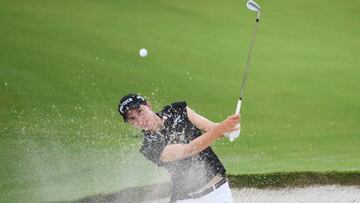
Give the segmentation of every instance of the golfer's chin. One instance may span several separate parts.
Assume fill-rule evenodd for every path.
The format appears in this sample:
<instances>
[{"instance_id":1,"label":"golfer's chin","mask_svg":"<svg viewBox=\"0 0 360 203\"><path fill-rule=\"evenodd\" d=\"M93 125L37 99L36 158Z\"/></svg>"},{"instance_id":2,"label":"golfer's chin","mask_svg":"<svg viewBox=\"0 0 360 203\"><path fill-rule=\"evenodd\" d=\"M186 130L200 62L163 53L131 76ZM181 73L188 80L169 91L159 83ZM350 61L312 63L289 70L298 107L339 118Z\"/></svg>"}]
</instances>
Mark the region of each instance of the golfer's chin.
<instances>
[{"instance_id":1,"label":"golfer's chin","mask_svg":"<svg viewBox=\"0 0 360 203\"><path fill-rule=\"evenodd\" d=\"M143 130L147 131L153 129L149 126L146 125L142 126L134 126L137 128L141 130Z\"/></svg>"},{"instance_id":2,"label":"golfer's chin","mask_svg":"<svg viewBox=\"0 0 360 203\"><path fill-rule=\"evenodd\" d=\"M132 125L138 129L147 131L149 130L153 130L155 125L151 122L147 121L144 122L140 124L134 125Z\"/></svg>"}]
</instances>

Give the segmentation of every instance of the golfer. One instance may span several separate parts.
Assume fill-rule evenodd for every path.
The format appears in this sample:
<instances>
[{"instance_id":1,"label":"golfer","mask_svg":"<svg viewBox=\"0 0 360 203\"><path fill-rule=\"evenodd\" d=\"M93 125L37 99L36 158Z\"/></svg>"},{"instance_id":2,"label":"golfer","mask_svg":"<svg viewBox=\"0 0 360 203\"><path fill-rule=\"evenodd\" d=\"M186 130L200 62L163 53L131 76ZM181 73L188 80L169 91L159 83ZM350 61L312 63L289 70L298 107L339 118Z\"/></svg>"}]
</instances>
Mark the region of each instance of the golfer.
<instances>
[{"instance_id":1,"label":"golfer","mask_svg":"<svg viewBox=\"0 0 360 203\"><path fill-rule=\"evenodd\" d=\"M140 151L144 156L159 167L163 167L170 173L172 184L172 193L170 202L183 203L232 203L233 199L226 176L226 170L221 162L210 146L213 142L222 137L224 133L235 131L240 121L240 115L232 115L220 123L215 123L196 113L187 106L186 102L178 102L164 107L160 112L156 113L152 111L150 103L145 100L142 96L135 94L128 94L121 99L118 107L118 111L126 122L135 127L142 130L144 138Z\"/></svg>"}]
</instances>

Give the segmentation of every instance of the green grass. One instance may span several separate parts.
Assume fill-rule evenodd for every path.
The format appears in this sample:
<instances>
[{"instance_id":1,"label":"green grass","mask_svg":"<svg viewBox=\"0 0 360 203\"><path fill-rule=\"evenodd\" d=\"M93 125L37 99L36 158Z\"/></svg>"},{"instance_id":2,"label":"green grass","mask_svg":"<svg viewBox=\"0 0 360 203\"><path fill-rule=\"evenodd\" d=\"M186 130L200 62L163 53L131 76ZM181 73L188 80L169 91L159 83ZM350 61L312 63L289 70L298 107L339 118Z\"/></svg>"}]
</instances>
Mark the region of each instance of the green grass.
<instances>
[{"instance_id":1,"label":"green grass","mask_svg":"<svg viewBox=\"0 0 360 203\"><path fill-rule=\"evenodd\" d=\"M271 188L294 187L303 187L311 185L333 185L337 184L344 185L353 185L357 186L360 185L360 178L359 171L347 172L337 172L331 171L329 172L294 172L278 173L256 174L234 175L229 175L229 182L231 183L231 187L244 187L267 188Z\"/></svg>"},{"instance_id":2,"label":"green grass","mask_svg":"<svg viewBox=\"0 0 360 203\"><path fill-rule=\"evenodd\" d=\"M94 194L115 192L125 187L156 182L166 179L166 173L147 162L137 153L141 140L136 131L123 124L116 111L117 103L121 96L130 92L139 92L148 97L156 110L171 102L185 100L196 111L215 121L220 121L233 112L238 95L242 71L247 56L255 15L245 9L245 1L112 1L16 1L4 0L0 8L0 173L0 202L47 201L57 201L75 199ZM242 110L242 135L234 144L224 140L215 143L214 148L225 164L230 175L284 172L319 171L358 171L360 167L360 96L357 92L360 88L359 54L360 16L357 11L359 3L346 4L342 2L314 1L298 1L258 2L263 8ZM148 48L149 56L141 59L137 54L141 47Z\"/></svg>"}]
</instances>

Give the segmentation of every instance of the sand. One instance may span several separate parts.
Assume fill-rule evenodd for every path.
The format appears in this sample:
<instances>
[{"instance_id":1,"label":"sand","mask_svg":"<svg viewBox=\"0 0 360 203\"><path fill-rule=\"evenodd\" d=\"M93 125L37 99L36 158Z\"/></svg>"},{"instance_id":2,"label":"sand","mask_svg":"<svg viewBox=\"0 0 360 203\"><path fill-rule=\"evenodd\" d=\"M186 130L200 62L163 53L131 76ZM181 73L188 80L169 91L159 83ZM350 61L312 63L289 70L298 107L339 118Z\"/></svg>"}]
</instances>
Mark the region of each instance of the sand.
<instances>
[{"instance_id":1,"label":"sand","mask_svg":"<svg viewBox=\"0 0 360 203\"><path fill-rule=\"evenodd\" d=\"M303 188L290 188L268 189L244 188L232 188L233 198L234 196L234 202L249 203L269 203L273 202L280 203L284 202L289 203L289 202L300 203L300 202L307 203L317 203L321 202L328 203L340 203L338 202L351 203L360 202L360 186L350 186L330 185L327 186L310 186ZM167 203L169 198L163 198L163 199L151 201L147 201L150 203Z\"/></svg>"}]
</instances>

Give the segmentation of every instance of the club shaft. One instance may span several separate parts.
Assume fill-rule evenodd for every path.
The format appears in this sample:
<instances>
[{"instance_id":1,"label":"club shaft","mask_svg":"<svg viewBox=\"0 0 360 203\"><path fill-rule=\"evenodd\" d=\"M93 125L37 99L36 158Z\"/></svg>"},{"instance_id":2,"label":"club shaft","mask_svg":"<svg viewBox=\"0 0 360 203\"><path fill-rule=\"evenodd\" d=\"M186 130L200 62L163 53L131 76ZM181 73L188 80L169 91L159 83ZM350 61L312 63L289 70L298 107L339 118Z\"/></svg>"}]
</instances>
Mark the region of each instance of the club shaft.
<instances>
[{"instance_id":1,"label":"club shaft","mask_svg":"<svg viewBox=\"0 0 360 203\"><path fill-rule=\"evenodd\" d=\"M255 42L256 34L259 22L259 13L261 12L258 12L258 14L254 28L252 38L250 45L247 61L245 65L241 86L240 91L240 95L239 100L241 101L243 97L243 93L244 89L247 79L248 71L249 69L252 56L253 48Z\"/></svg>"}]
</instances>

